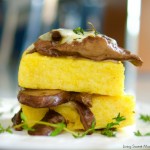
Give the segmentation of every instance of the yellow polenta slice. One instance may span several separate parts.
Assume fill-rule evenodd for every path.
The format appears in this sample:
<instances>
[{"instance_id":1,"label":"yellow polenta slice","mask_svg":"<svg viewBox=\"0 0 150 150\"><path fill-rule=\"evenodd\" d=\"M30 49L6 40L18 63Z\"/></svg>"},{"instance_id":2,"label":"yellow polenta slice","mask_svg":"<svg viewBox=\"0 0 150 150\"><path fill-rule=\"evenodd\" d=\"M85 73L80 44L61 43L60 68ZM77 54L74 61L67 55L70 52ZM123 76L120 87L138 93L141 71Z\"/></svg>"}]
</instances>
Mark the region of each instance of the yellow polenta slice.
<instances>
[{"instance_id":1,"label":"yellow polenta slice","mask_svg":"<svg viewBox=\"0 0 150 150\"><path fill-rule=\"evenodd\" d=\"M37 108L39 109L35 108L32 108L25 105L23 105L21 104L22 111L25 115L29 126L33 126L35 123L35 121L38 121L42 119L48 111L50 109L48 108Z\"/></svg>"},{"instance_id":2,"label":"yellow polenta slice","mask_svg":"<svg viewBox=\"0 0 150 150\"><path fill-rule=\"evenodd\" d=\"M37 89L60 89L66 91L83 92L100 94L102 95L119 96L124 94L124 67L122 63L121 62L103 61L100 62L81 58L63 57L59 57L59 58L41 55L36 52L29 54L24 53L20 63L18 81L19 79L19 86L26 88Z\"/></svg>"},{"instance_id":3,"label":"yellow polenta slice","mask_svg":"<svg viewBox=\"0 0 150 150\"><path fill-rule=\"evenodd\" d=\"M93 113L96 119L96 128L104 128L107 124L113 121L112 118L116 117L118 114L119 113L127 119L119 124L121 125L116 127L124 127L130 125L132 125L134 122L134 114L135 104L134 100L132 96L121 96L117 97L105 96L94 96L92 99L92 105L91 110ZM80 121L80 117L73 105L69 102L50 109L54 109L57 113L58 112L64 116L68 123L67 127L72 130L83 129L83 126L81 122ZM35 120L37 121L41 120L42 116L42 114L44 118L46 111L47 113L47 108L43 109L33 108L28 106L22 105L22 109L23 113L27 116L27 120L30 126L31 124L29 123L33 121L31 120ZM36 112L35 114L35 110L37 110Z\"/></svg>"}]
</instances>

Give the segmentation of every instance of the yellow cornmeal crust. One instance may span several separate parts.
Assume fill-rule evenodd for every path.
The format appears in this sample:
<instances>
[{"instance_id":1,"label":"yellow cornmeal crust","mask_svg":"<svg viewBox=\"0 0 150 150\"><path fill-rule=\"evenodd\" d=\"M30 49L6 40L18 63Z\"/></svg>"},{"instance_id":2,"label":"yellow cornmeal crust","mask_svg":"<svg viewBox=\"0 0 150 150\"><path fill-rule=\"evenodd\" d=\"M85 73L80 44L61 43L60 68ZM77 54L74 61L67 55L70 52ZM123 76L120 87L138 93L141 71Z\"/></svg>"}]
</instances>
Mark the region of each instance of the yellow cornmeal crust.
<instances>
[{"instance_id":1,"label":"yellow cornmeal crust","mask_svg":"<svg viewBox=\"0 0 150 150\"><path fill-rule=\"evenodd\" d=\"M90 108L94 115L96 120L96 128L102 128L106 127L107 123L109 123L113 121L112 118L116 117L118 114L119 112L120 114L120 115L125 117L126 119L125 121L121 122L119 126L115 126L118 128L123 127L134 124L135 110L135 102L133 96L130 96L127 95L123 96L116 97L106 96L93 96L92 101L92 107ZM67 123L67 128L74 130L83 129L83 126L81 122L80 121L80 117L78 113L74 107L70 102L63 104L56 107L51 108L52 109L64 116L68 124ZM31 121L37 121L41 120L49 109L49 108L34 108L24 105L21 104L22 110L26 117L28 122L29 126L33 126L35 124Z\"/></svg>"},{"instance_id":2,"label":"yellow cornmeal crust","mask_svg":"<svg viewBox=\"0 0 150 150\"><path fill-rule=\"evenodd\" d=\"M37 89L60 89L66 91L82 92L93 93L104 95L115 96L120 96L124 94L124 67L122 63L120 62L106 61L102 61L100 62L81 58L63 57L53 57L41 55L39 53L35 52L27 55L25 51L24 53L21 60L19 69L18 78L19 86L26 88Z\"/></svg>"}]
</instances>

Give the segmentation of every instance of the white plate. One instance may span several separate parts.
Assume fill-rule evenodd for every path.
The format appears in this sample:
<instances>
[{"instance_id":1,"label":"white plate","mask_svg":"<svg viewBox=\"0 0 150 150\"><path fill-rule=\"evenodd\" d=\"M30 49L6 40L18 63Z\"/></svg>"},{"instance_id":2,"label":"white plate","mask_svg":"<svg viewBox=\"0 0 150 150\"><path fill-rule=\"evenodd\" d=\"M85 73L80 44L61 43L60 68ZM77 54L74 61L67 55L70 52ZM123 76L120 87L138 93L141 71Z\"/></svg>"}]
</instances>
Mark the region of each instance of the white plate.
<instances>
[{"instance_id":1,"label":"white plate","mask_svg":"<svg viewBox=\"0 0 150 150\"><path fill-rule=\"evenodd\" d=\"M137 106L136 125L125 128L117 133L117 136L112 138L106 137L97 133L92 135L89 135L83 138L76 139L69 134L65 133L60 135L56 137L30 136L25 132L20 132L14 131L14 133L12 134L6 133L0 134L0 149L13 149L17 150L26 149L34 149L39 150L37 149L43 150L47 149L52 150L56 149L56 150L60 149L64 150L79 149L77 150L86 149L92 149L90 150L99 149L150 149L150 137L139 137L135 136L133 132L139 130L143 133L150 132L150 123L145 123L142 121L137 118L139 118L139 114L149 114L150 116L150 104L146 104L138 103ZM0 112L5 111L5 115L0 116L0 123L4 126L12 125L11 124L11 119L9 119L13 116L14 112L13 114L9 112L10 108L13 106L17 105L17 101L11 100L3 100L5 101L0 101ZM17 106L15 111L17 111L18 107Z\"/></svg>"}]
</instances>

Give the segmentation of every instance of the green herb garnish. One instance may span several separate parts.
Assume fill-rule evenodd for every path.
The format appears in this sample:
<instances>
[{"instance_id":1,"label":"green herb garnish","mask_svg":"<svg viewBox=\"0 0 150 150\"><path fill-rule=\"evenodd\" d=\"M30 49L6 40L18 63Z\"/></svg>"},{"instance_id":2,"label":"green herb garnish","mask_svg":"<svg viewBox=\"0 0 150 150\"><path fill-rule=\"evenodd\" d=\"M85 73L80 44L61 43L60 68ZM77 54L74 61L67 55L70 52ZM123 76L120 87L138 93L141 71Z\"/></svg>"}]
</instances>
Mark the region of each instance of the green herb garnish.
<instances>
[{"instance_id":1,"label":"green herb garnish","mask_svg":"<svg viewBox=\"0 0 150 150\"><path fill-rule=\"evenodd\" d=\"M138 130L135 132L134 131L134 135L139 136L150 136L150 132L143 134Z\"/></svg>"},{"instance_id":2,"label":"green herb garnish","mask_svg":"<svg viewBox=\"0 0 150 150\"><path fill-rule=\"evenodd\" d=\"M139 119L144 121L145 122L150 122L150 116L149 115L145 115L141 114L140 115ZM150 132L143 134L138 130L135 132L134 131L134 135L137 136L150 136Z\"/></svg>"},{"instance_id":3,"label":"green herb garnish","mask_svg":"<svg viewBox=\"0 0 150 150\"><path fill-rule=\"evenodd\" d=\"M81 131L80 133L72 131L67 128L65 123L61 123L55 124L42 121L31 121L32 123L44 125L52 127L56 128L55 129L55 130L51 132L50 136L56 136L63 131L65 131L71 134L76 138L79 138L83 137L88 134L95 131L95 124L96 124L94 120L92 123L91 128L90 128L84 132L82 133ZM23 122L24 123L22 123L18 125L14 126L14 128L17 128L22 127L24 129L29 131L30 130L34 131L34 129L33 128L29 128L27 124L25 115L22 113L21 114L21 118Z\"/></svg>"},{"instance_id":4,"label":"green herb garnish","mask_svg":"<svg viewBox=\"0 0 150 150\"><path fill-rule=\"evenodd\" d=\"M146 133L145 132L145 136L150 136L150 132Z\"/></svg>"},{"instance_id":5,"label":"green herb garnish","mask_svg":"<svg viewBox=\"0 0 150 150\"><path fill-rule=\"evenodd\" d=\"M26 117L22 111L20 115L20 116L22 120L23 123L22 123L21 127L25 130L30 131L34 131L34 129L28 126Z\"/></svg>"},{"instance_id":6,"label":"green herb garnish","mask_svg":"<svg viewBox=\"0 0 150 150\"><path fill-rule=\"evenodd\" d=\"M119 123L123 121L127 119L123 116L120 116L120 112L117 116L118 117L112 118L116 121L114 122L108 123L106 127L107 128L105 128L101 131L101 135L102 134L109 137L115 137L116 135L116 127L114 126L121 124Z\"/></svg>"},{"instance_id":7,"label":"green herb garnish","mask_svg":"<svg viewBox=\"0 0 150 150\"><path fill-rule=\"evenodd\" d=\"M141 114L139 119L143 120L145 122L150 122L150 116L149 115L145 115Z\"/></svg>"},{"instance_id":8,"label":"green herb garnish","mask_svg":"<svg viewBox=\"0 0 150 150\"><path fill-rule=\"evenodd\" d=\"M50 136L56 136L63 131L65 131L71 134L76 138L81 138L87 135L88 134L95 132L95 126L96 124L95 119L92 123L91 128L90 128L84 132L77 132L71 131L71 130L67 128L65 123L61 123L55 124L47 122L41 121L31 121L32 123L44 125L49 126L55 128L55 130L51 132ZM101 132L101 134L105 135L109 137L114 137L116 134L115 130L116 132L117 130L115 126L120 124L119 123L125 120L126 118L122 116L120 116L120 112L117 116L118 117L112 118L116 121L107 124L106 128L104 128ZM21 127L26 130L33 130L31 131L35 130L33 128L29 128L27 124L26 117L22 112L21 114L21 118L23 122L21 124L14 126L14 128L18 128Z\"/></svg>"},{"instance_id":9,"label":"green herb garnish","mask_svg":"<svg viewBox=\"0 0 150 150\"><path fill-rule=\"evenodd\" d=\"M95 35L96 35L100 34L96 31L96 29L92 23L90 22L87 23L91 26L92 30L92 32L93 30Z\"/></svg>"},{"instance_id":10,"label":"green herb garnish","mask_svg":"<svg viewBox=\"0 0 150 150\"><path fill-rule=\"evenodd\" d=\"M95 126L96 124L95 119L92 123L91 128L89 128L89 129L82 133L77 133L76 135L72 135L76 138L81 138L85 136L90 133L94 133L95 131Z\"/></svg>"},{"instance_id":11,"label":"green herb garnish","mask_svg":"<svg viewBox=\"0 0 150 150\"><path fill-rule=\"evenodd\" d=\"M26 122L27 121L26 117L22 111L20 115L20 116L23 122Z\"/></svg>"},{"instance_id":12,"label":"green herb garnish","mask_svg":"<svg viewBox=\"0 0 150 150\"><path fill-rule=\"evenodd\" d=\"M49 135L52 136L56 136L57 135L64 130L65 131L71 134L76 138L81 138L85 136L89 133L94 132L95 128L95 122L96 121L92 122L92 124L91 128L90 128L86 131L82 133L80 132L76 132L72 131L65 127L67 126L63 123L55 124L54 124L41 121L37 122L37 124L41 124L53 127L57 128Z\"/></svg>"},{"instance_id":13,"label":"green herb garnish","mask_svg":"<svg viewBox=\"0 0 150 150\"><path fill-rule=\"evenodd\" d=\"M50 136L56 136L62 132L66 126L64 123L57 123L59 124L55 124L59 127L55 128L55 130L51 132Z\"/></svg>"},{"instance_id":14,"label":"green herb garnish","mask_svg":"<svg viewBox=\"0 0 150 150\"><path fill-rule=\"evenodd\" d=\"M10 126L9 126L6 128L4 128L0 123L0 133L2 133L7 132L12 134L12 131Z\"/></svg>"},{"instance_id":15,"label":"green herb garnish","mask_svg":"<svg viewBox=\"0 0 150 150\"><path fill-rule=\"evenodd\" d=\"M78 28L73 29L73 32L79 35L82 35L80 34L84 35L84 30L80 27L76 27ZM99 34L96 30L94 26L91 22L89 22L87 23L91 26L91 30L94 31L94 34L97 35Z\"/></svg>"},{"instance_id":16,"label":"green herb garnish","mask_svg":"<svg viewBox=\"0 0 150 150\"><path fill-rule=\"evenodd\" d=\"M138 130L137 131L133 133L137 136L142 136L141 132Z\"/></svg>"},{"instance_id":17,"label":"green herb garnish","mask_svg":"<svg viewBox=\"0 0 150 150\"><path fill-rule=\"evenodd\" d=\"M82 35L80 34L84 35L84 30L80 27L78 27L74 29L73 28L73 32L79 35Z\"/></svg>"}]
</instances>

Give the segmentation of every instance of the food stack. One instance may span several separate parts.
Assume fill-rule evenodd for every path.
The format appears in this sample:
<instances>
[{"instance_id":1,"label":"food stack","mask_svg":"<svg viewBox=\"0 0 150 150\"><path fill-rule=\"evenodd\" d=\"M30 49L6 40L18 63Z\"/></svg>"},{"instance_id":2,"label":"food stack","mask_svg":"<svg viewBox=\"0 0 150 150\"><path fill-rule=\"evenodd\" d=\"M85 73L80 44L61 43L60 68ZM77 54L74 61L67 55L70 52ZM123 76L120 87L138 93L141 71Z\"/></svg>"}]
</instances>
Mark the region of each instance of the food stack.
<instances>
[{"instance_id":1,"label":"food stack","mask_svg":"<svg viewBox=\"0 0 150 150\"><path fill-rule=\"evenodd\" d=\"M39 126L34 122L41 120L54 123L64 122L69 130L88 130L94 121L95 123L95 128L100 129L105 128L107 124L113 121L113 118L119 114L125 117L126 119L115 127L119 128L134 124L135 102L134 97L125 93L124 90L124 70L123 61L128 61L139 67L142 63L141 59L137 56L119 47L114 39L93 31L84 32L80 27L73 30L65 29L55 29L43 35L41 35L37 41L27 48L22 57L19 68L19 74L18 81L21 88L18 95L18 100L22 109L18 113L22 112L26 116L26 120L29 126L35 128L35 131L30 131L29 134L36 135L49 135L51 131L49 130L43 132L39 132L47 127L43 125ZM12 121L16 120L16 114Z\"/></svg>"}]
</instances>

